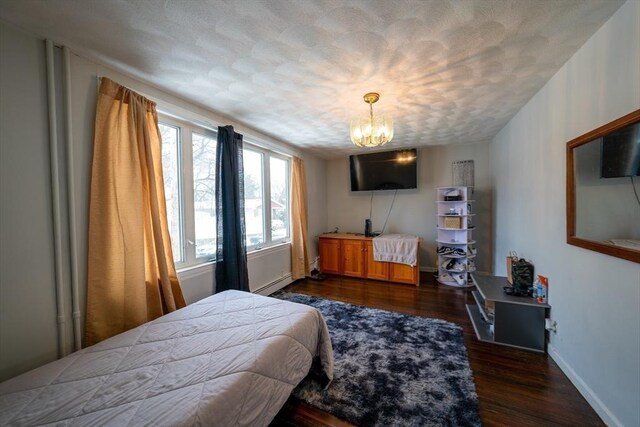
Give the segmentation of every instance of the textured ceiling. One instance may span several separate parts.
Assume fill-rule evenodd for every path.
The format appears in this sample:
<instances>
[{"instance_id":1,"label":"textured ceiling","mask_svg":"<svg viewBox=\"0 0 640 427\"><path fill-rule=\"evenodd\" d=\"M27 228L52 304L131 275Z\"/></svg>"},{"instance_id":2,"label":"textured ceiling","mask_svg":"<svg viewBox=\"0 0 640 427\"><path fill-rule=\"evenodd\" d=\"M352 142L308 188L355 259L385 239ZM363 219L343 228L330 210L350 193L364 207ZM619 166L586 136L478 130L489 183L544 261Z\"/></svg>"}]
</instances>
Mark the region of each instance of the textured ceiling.
<instances>
[{"instance_id":1,"label":"textured ceiling","mask_svg":"<svg viewBox=\"0 0 640 427\"><path fill-rule=\"evenodd\" d=\"M362 95L373 90L382 95L374 110L392 116L395 122L395 138L384 148L395 148L484 141L491 139L623 2L618 0L498 0L435 0L429 1L393 0L239 0L235 1L173 0L0 0L1 18L149 82L169 92L223 114L288 143L313 150L324 158L363 150L352 146L348 135L350 118L368 114Z\"/></svg>"}]
</instances>

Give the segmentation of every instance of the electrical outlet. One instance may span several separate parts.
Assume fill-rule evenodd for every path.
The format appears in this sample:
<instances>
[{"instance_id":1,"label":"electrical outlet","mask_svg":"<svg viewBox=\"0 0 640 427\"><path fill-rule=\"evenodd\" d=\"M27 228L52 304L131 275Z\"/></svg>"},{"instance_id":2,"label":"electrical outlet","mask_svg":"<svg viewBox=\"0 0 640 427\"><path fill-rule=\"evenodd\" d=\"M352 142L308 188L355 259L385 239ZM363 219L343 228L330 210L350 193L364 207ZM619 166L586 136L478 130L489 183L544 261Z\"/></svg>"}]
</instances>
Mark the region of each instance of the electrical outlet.
<instances>
[{"instance_id":1,"label":"electrical outlet","mask_svg":"<svg viewBox=\"0 0 640 427\"><path fill-rule=\"evenodd\" d=\"M557 333L557 322L551 319L547 318L546 320L545 318L545 329L551 332L556 333Z\"/></svg>"}]
</instances>

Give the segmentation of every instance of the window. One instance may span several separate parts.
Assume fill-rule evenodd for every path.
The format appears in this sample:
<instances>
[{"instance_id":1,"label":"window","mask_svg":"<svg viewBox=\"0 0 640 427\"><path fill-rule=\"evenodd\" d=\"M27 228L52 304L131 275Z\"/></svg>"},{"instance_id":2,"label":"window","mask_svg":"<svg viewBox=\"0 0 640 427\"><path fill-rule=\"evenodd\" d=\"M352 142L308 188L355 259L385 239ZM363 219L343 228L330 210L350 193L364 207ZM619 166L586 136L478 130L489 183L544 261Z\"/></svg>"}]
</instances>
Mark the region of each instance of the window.
<instances>
[{"instance_id":1,"label":"window","mask_svg":"<svg viewBox=\"0 0 640 427\"><path fill-rule=\"evenodd\" d=\"M182 251L183 243L181 223L181 213L180 168L179 161L180 157L179 138L179 128L169 125L163 124L159 124L162 141L162 159L165 194L168 223L172 244L173 257L175 262L183 262L183 255Z\"/></svg>"},{"instance_id":2,"label":"window","mask_svg":"<svg viewBox=\"0 0 640 427\"><path fill-rule=\"evenodd\" d=\"M217 134L211 130L168 117L161 116L159 126L162 138L162 157L169 229L175 263L178 268L204 263L215 257L216 245L215 174ZM243 153L246 236L248 251L287 241L289 237L289 194L290 158L245 141Z\"/></svg>"},{"instance_id":3,"label":"window","mask_svg":"<svg viewBox=\"0 0 640 427\"><path fill-rule=\"evenodd\" d=\"M264 200L263 169L263 154L254 150L244 149L243 154L244 182L245 213L246 243L247 247L257 247L265 243L264 210Z\"/></svg>"},{"instance_id":4,"label":"window","mask_svg":"<svg viewBox=\"0 0 640 427\"><path fill-rule=\"evenodd\" d=\"M246 239L248 249L258 248L267 245L283 242L289 240L289 178L290 160L272 151L257 147L247 143L243 151Z\"/></svg>"},{"instance_id":5,"label":"window","mask_svg":"<svg viewBox=\"0 0 640 427\"><path fill-rule=\"evenodd\" d=\"M193 132L192 137L192 143L194 203L195 249L197 258L210 256L216 252L216 221L215 198L215 173L216 139L212 137Z\"/></svg>"},{"instance_id":6,"label":"window","mask_svg":"<svg viewBox=\"0 0 640 427\"><path fill-rule=\"evenodd\" d=\"M270 157L270 171L271 215L271 234L272 240L289 239L289 160L276 157Z\"/></svg>"}]
</instances>

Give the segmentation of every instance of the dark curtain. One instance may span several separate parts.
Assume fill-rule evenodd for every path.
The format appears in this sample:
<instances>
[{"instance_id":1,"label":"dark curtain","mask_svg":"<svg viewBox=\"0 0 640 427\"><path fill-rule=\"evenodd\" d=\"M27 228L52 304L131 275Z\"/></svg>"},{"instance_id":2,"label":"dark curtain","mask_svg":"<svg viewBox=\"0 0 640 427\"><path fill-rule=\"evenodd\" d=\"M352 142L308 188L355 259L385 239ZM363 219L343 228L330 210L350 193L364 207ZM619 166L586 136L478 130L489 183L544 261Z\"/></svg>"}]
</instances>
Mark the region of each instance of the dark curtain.
<instances>
[{"instance_id":1,"label":"dark curtain","mask_svg":"<svg viewBox=\"0 0 640 427\"><path fill-rule=\"evenodd\" d=\"M243 135L234 132L233 126L218 127L216 158L216 215L217 243L215 276L216 284L216 293L231 289L249 291L245 234L244 196L243 156L242 145Z\"/></svg>"}]
</instances>

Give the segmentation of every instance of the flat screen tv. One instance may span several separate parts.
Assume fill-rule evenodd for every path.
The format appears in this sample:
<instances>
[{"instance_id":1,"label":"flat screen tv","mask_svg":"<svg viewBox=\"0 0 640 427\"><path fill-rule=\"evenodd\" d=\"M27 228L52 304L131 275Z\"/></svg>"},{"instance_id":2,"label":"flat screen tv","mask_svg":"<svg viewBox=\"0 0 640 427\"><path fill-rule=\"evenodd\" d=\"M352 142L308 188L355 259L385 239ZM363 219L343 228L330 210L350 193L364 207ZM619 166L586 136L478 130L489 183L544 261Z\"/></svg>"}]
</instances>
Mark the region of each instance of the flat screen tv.
<instances>
[{"instance_id":1,"label":"flat screen tv","mask_svg":"<svg viewBox=\"0 0 640 427\"><path fill-rule=\"evenodd\" d=\"M607 178L640 176L640 123L636 123L611 134L607 135L602 138L601 151L601 178Z\"/></svg>"},{"instance_id":2,"label":"flat screen tv","mask_svg":"<svg viewBox=\"0 0 640 427\"><path fill-rule=\"evenodd\" d=\"M417 149L406 149L400 150L350 156L350 167L351 191L363 191L409 189L413 189L417 188Z\"/></svg>"}]
</instances>

